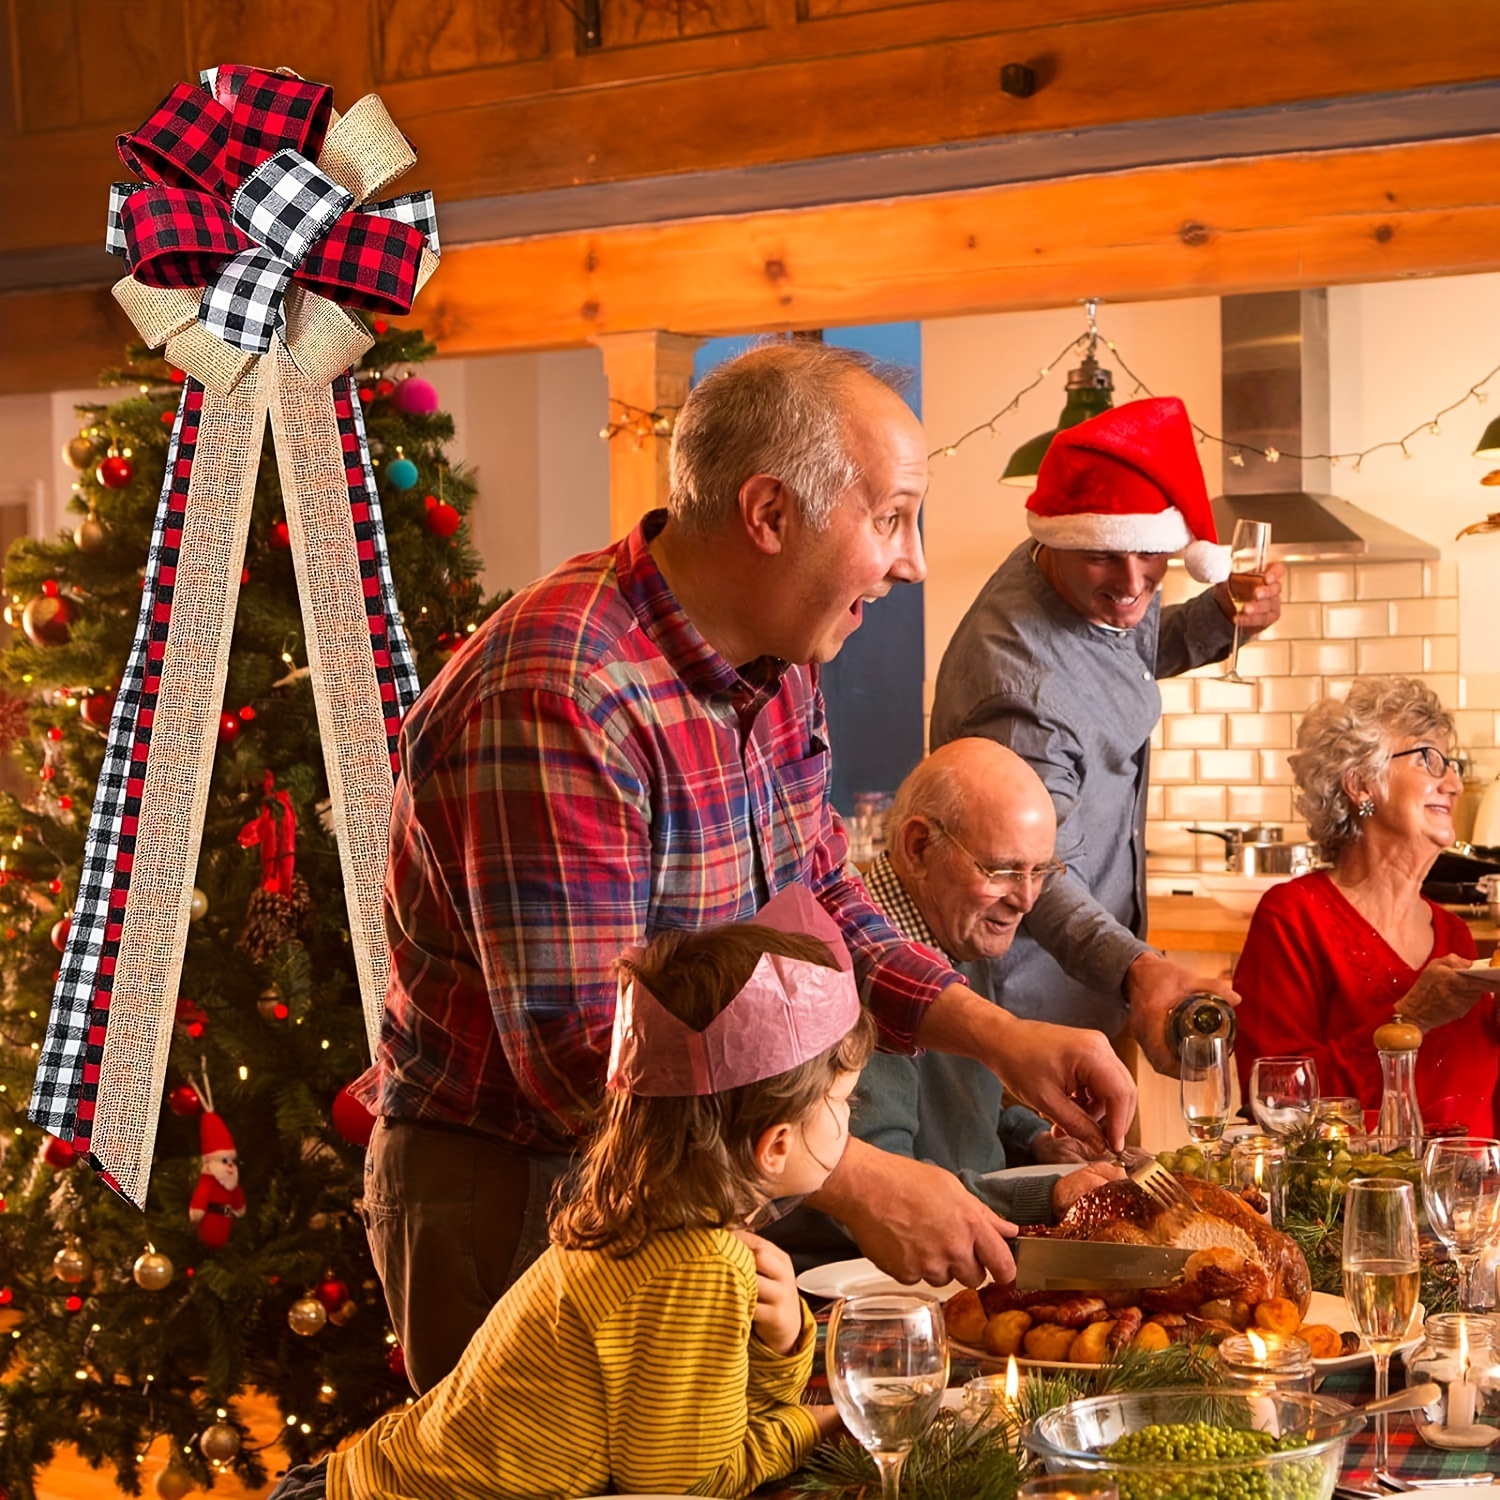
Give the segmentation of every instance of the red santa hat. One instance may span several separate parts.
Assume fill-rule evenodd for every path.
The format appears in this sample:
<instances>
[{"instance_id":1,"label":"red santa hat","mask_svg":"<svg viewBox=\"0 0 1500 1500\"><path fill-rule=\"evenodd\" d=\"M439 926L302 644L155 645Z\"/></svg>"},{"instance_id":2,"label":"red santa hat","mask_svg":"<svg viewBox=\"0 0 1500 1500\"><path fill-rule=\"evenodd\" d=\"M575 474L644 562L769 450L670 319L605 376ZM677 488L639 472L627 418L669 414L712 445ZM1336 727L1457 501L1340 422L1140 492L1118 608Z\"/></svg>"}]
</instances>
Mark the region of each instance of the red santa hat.
<instances>
[{"instance_id":1,"label":"red santa hat","mask_svg":"<svg viewBox=\"0 0 1500 1500\"><path fill-rule=\"evenodd\" d=\"M1040 465L1036 489L1027 501L1029 530L1043 545L1060 550L1163 553L1182 552L1188 573L1199 582L1214 584L1230 576L1229 551L1219 542L1192 430L1183 402L1174 397L1135 400L1056 433Z\"/></svg>"},{"instance_id":2,"label":"red santa hat","mask_svg":"<svg viewBox=\"0 0 1500 1500\"><path fill-rule=\"evenodd\" d=\"M205 1157L220 1153L238 1154L231 1133L222 1118L212 1111L206 1111L200 1118L200 1154Z\"/></svg>"}]
</instances>

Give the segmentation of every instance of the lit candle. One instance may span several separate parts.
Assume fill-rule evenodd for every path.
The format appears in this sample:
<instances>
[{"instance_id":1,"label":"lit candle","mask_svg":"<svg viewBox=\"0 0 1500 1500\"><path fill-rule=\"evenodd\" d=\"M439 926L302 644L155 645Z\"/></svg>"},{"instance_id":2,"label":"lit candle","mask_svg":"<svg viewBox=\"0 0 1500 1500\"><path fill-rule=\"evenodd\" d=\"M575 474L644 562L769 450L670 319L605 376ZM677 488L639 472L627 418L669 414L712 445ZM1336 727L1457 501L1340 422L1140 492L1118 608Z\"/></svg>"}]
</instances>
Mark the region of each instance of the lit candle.
<instances>
[{"instance_id":1,"label":"lit candle","mask_svg":"<svg viewBox=\"0 0 1500 1500\"><path fill-rule=\"evenodd\" d=\"M1445 1425L1450 1429L1468 1429L1473 1427L1476 1408L1477 1388L1468 1378L1470 1363L1466 1323L1460 1326L1459 1359L1459 1375L1448 1385L1446 1420Z\"/></svg>"}]
</instances>

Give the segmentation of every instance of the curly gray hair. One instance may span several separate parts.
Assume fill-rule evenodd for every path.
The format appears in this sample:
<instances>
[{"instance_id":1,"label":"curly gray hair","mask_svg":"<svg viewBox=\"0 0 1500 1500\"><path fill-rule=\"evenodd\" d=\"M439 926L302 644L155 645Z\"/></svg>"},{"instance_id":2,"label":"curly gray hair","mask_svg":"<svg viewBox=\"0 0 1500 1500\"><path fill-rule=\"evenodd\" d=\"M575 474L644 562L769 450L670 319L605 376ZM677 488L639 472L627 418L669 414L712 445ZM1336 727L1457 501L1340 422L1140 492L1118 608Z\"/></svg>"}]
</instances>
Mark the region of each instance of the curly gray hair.
<instances>
[{"instance_id":1,"label":"curly gray hair","mask_svg":"<svg viewBox=\"0 0 1500 1500\"><path fill-rule=\"evenodd\" d=\"M1295 804L1323 858L1334 862L1361 837L1360 823L1345 784L1350 779L1384 788L1393 742L1403 738L1432 738L1451 744L1454 723L1435 693L1421 680L1408 677L1355 678L1345 698L1325 697L1314 704L1304 717L1298 731L1298 752L1288 757L1297 785Z\"/></svg>"},{"instance_id":2,"label":"curly gray hair","mask_svg":"<svg viewBox=\"0 0 1500 1500\"><path fill-rule=\"evenodd\" d=\"M860 352L809 340L767 340L717 367L695 386L677 416L671 449L669 511L674 521L699 534L717 531L734 513L741 485L755 474L769 474L781 480L796 499L803 522L816 532L826 529L837 498L860 478L859 469L845 447L844 418L850 377L867 375L900 395L908 372Z\"/></svg>"}]
</instances>

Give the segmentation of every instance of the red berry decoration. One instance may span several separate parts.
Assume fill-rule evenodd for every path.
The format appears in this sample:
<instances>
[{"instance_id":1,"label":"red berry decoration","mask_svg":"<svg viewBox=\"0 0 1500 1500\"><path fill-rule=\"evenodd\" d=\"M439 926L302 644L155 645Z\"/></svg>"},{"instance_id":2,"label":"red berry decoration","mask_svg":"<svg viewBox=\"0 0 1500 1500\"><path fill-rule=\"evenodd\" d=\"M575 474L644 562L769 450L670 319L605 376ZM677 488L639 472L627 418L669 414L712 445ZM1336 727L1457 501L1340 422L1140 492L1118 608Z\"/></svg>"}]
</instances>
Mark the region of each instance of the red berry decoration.
<instances>
[{"instance_id":1,"label":"red berry decoration","mask_svg":"<svg viewBox=\"0 0 1500 1500\"><path fill-rule=\"evenodd\" d=\"M448 538L455 534L463 519L457 509L443 501L439 500L428 508L424 517L425 524L430 532L439 537Z\"/></svg>"},{"instance_id":2,"label":"red berry decoration","mask_svg":"<svg viewBox=\"0 0 1500 1500\"><path fill-rule=\"evenodd\" d=\"M232 744L239 736L241 725L239 717L233 712L227 710L221 713L219 720L218 738L220 743L226 745Z\"/></svg>"},{"instance_id":3,"label":"red berry decoration","mask_svg":"<svg viewBox=\"0 0 1500 1500\"><path fill-rule=\"evenodd\" d=\"M405 1379L407 1375L407 1368L403 1349L400 1344L393 1344L391 1348L386 1361L389 1372L398 1379Z\"/></svg>"},{"instance_id":4,"label":"red berry decoration","mask_svg":"<svg viewBox=\"0 0 1500 1500\"><path fill-rule=\"evenodd\" d=\"M71 917L65 916L57 921L51 928L51 940L55 948L60 952L65 952L71 927Z\"/></svg>"},{"instance_id":5,"label":"red berry decoration","mask_svg":"<svg viewBox=\"0 0 1500 1500\"><path fill-rule=\"evenodd\" d=\"M73 1166L77 1158L77 1153L70 1144L54 1136L48 1135L41 1152L42 1160L55 1169L62 1170Z\"/></svg>"},{"instance_id":6,"label":"red berry decoration","mask_svg":"<svg viewBox=\"0 0 1500 1500\"><path fill-rule=\"evenodd\" d=\"M184 1083L172 1089L167 1096L166 1105L172 1113L181 1117L190 1118L199 1115L203 1109L203 1102L197 1091L192 1085Z\"/></svg>"},{"instance_id":7,"label":"red berry decoration","mask_svg":"<svg viewBox=\"0 0 1500 1500\"><path fill-rule=\"evenodd\" d=\"M96 468L96 478L101 485L114 489L121 489L129 484L133 476L133 465L130 460L122 456L111 454L102 459Z\"/></svg>"},{"instance_id":8,"label":"red berry decoration","mask_svg":"<svg viewBox=\"0 0 1500 1500\"><path fill-rule=\"evenodd\" d=\"M285 552L290 550L291 542L288 525L285 520L274 522L269 535L269 545L272 550Z\"/></svg>"},{"instance_id":9,"label":"red berry decoration","mask_svg":"<svg viewBox=\"0 0 1500 1500\"><path fill-rule=\"evenodd\" d=\"M349 1145L362 1148L368 1146L376 1122L375 1118L362 1103L350 1093L350 1089L348 1085L335 1096L331 1109L331 1120L336 1133Z\"/></svg>"},{"instance_id":10,"label":"red berry decoration","mask_svg":"<svg viewBox=\"0 0 1500 1500\"><path fill-rule=\"evenodd\" d=\"M208 1018L206 1012L192 999L180 996L175 1006L175 1022L183 1027L192 1039L201 1038L205 1031Z\"/></svg>"},{"instance_id":11,"label":"red berry decoration","mask_svg":"<svg viewBox=\"0 0 1500 1500\"><path fill-rule=\"evenodd\" d=\"M76 1313L80 1311L84 1305L83 1298L76 1294L71 1294L66 1298L64 1303L65 1309L68 1313Z\"/></svg>"},{"instance_id":12,"label":"red berry decoration","mask_svg":"<svg viewBox=\"0 0 1500 1500\"><path fill-rule=\"evenodd\" d=\"M329 1313L336 1312L350 1300L349 1287L343 1282L335 1278L329 1278L318 1284L313 1294Z\"/></svg>"},{"instance_id":13,"label":"red berry decoration","mask_svg":"<svg viewBox=\"0 0 1500 1500\"><path fill-rule=\"evenodd\" d=\"M247 723L252 722L256 717L256 711L254 707L248 704L241 707L238 711L238 716L241 721Z\"/></svg>"},{"instance_id":14,"label":"red berry decoration","mask_svg":"<svg viewBox=\"0 0 1500 1500\"><path fill-rule=\"evenodd\" d=\"M49 883L49 891L53 894L60 894L63 888L61 879L54 878Z\"/></svg>"}]
</instances>

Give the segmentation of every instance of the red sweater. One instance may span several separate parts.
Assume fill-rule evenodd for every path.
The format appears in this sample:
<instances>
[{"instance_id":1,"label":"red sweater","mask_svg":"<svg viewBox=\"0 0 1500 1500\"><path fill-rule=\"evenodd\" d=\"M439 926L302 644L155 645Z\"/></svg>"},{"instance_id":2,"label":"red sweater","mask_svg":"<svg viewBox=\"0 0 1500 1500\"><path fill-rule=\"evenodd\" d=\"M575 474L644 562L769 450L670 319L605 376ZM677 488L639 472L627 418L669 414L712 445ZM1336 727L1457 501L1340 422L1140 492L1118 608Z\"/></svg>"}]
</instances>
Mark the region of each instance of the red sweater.
<instances>
[{"instance_id":1,"label":"red sweater","mask_svg":"<svg viewBox=\"0 0 1500 1500\"><path fill-rule=\"evenodd\" d=\"M1233 980L1242 997L1236 1053L1242 1091L1247 1096L1251 1063L1261 1055L1306 1054L1315 1058L1323 1094L1357 1096L1368 1111L1379 1108L1382 1077L1372 1035L1416 981L1420 970L1408 967L1323 872L1314 872L1269 889L1258 905ZM1486 995L1462 1018L1430 1030L1421 1046L1417 1069L1419 1099L1426 1125L1463 1122L1471 1135L1494 1136L1497 1116L1496 1093L1500 1078L1500 1032L1494 995ZM1477 953L1471 934L1460 919L1430 901L1435 940L1427 962L1452 953L1472 960Z\"/></svg>"}]
</instances>

